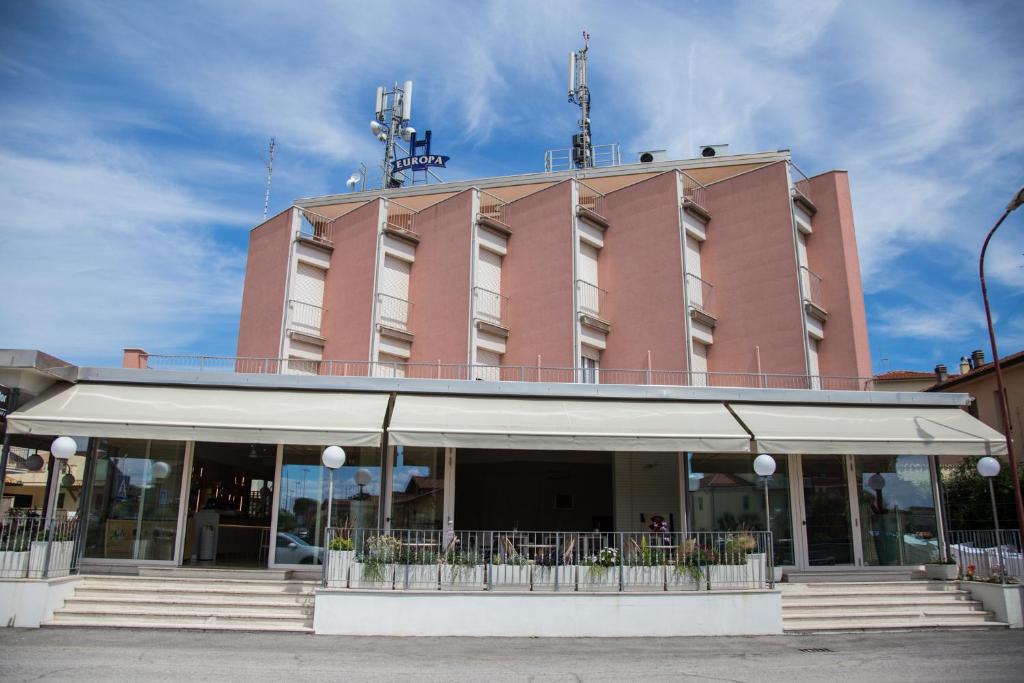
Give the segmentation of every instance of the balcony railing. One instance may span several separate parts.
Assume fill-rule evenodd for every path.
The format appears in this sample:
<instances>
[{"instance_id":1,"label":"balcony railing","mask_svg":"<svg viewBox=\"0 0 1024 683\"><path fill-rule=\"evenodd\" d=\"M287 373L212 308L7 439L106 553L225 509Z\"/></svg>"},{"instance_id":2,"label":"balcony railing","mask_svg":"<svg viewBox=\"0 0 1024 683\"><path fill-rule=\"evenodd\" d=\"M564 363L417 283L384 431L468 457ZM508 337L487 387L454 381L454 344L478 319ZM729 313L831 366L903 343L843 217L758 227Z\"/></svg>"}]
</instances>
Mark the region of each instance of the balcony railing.
<instances>
[{"instance_id":1,"label":"balcony railing","mask_svg":"<svg viewBox=\"0 0 1024 683\"><path fill-rule=\"evenodd\" d=\"M791 389L816 389L842 391L860 391L873 389L873 378L865 377L769 373L696 372L674 369L638 368L625 369L600 367L600 382L609 385L646 385L692 387ZM481 370L498 381L577 384L587 372L586 368L541 365L501 365L496 375L494 366L438 362L434 363L405 363L405 377L417 379L473 380ZM147 369L173 371L257 374L287 374L290 359L273 358L148 354L142 357ZM377 375L376 368L380 366L392 367L394 363L354 360L321 360L317 371L320 375L340 377L364 377Z\"/></svg>"},{"instance_id":2,"label":"balcony railing","mask_svg":"<svg viewBox=\"0 0 1024 683\"><path fill-rule=\"evenodd\" d=\"M793 191L794 197L801 196L813 205L813 201L811 193L811 184L809 179L796 164L789 162L789 166L792 173L792 180L794 184Z\"/></svg>"},{"instance_id":3,"label":"balcony railing","mask_svg":"<svg viewBox=\"0 0 1024 683\"><path fill-rule=\"evenodd\" d=\"M389 200L387 204L388 211L386 221L388 226L395 230L399 230L413 234L417 234L414 228L415 218L417 211L394 200Z\"/></svg>"},{"instance_id":4,"label":"balcony railing","mask_svg":"<svg viewBox=\"0 0 1024 683\"><path fill-rule=\"evenodd\" d=\"M709 214L706 197L706 186L701 183L683 171L680 171L683 181L683 197L684 207L689 205L694 207L705 214Z\"/></svg>"},{"instance_id":5,"label":"balcony railing","mask_svg":"<svg viewBox=\"0 0 1024 683\"><path fill-rule=\"evenodd\" d=\"M947 533L947 548L950 560L956 563L958 576L962 578L999 583L1019 583L1024 581L1024 555L1022 551L1020 532L1016 529L1003 529L998 532L994 530L952 530Z\"/></svg>"},{"instance_id":6,"label":"balcony railing","mask_svg":"<svg viewBox=\"0 0 1024 683\"><path fill-rule=\"evenodd\" d=\"M566 171L575 169L572 159L572 148L548 150L545 153L544 172ZM620 144L616 143L593 145L594 159L594 167L618 166L621 162Z\"/></svg>"},{"instance_id":7,"label":"balcony railing","mask_svg":"<svg viewBox=\"0 0 1024 683\"><path fill-rule=\"evenodd\" d=\"M473 293L474 317L478 319L504 328L508 327L507 319L509 299L499 293L479 287L473 287Z\"/></svg>"},{"instance_id":8,"label":"balcony railing","mask_svg":"<svg viewBox=\"0 0 1024 683\"><path fill-rule=\"evenodd\" d=\"M823 281L821 277L805 266L801 266L800 270L802 279L804 298L805 301L813 305L822 311L827 311L823 293Z\"/></svg>"},{"instance_id":9,"label":"balcony railing","mask_svg":"<svg viewBox=\"0 0 1024 683\"><path fill-rule=\"evenodd\" d=\"M691 308L712 318L716 318L713 306L713 285L705 280L693 274L686 274L686 282L688 303Z\"/></svg>"},{"instance_id":10,"label":"balcony railing","mask_svg":"<svg viewBox=\"0 0 1024 683\"><path fill-rule=\"evenodd\" d=\"M500 198L483 190L479 190L479 200L480 204L479 211L481 217L485 217L498 222L506 226L510 226L510 222L507 212L508 203Z\"/></svg>"},{"instance_id":11,"label":"balcony railing","mask_svg":"<svg viewBox=\"0 0 1024 683\"><path fill-rule=\"evenodd\" d=\"M600 216L604 216L604 203L605 195L599 191L582 181L577 181L578 189L578 205Z\"/></svg>"},{"instance_id":12,"label":"balcony railing","mask_svg":"<svg viewBox=\"0 0 1024 683\"><path fill-rule=\"evenodd\" d=\"M600 318L604 307L607 291L591 283L581 280L576 281L579 312Z\"/></svg>"},{"instance_id":13,"label":"balcony railing","mask_svg":"<svg viewBox=\"0 0 1024 683\"><path fill-rule=\"evenodd\" d=\"M288 327L297 331L310 333L319 336L321 332L323 314L325 309L320 306L296 300L288 300Z\"/></svg>"},{"instance_id":14,"label":"balcony railing","mask_svg":"<svg viewBox=\"0 0 1024 683\"><path fill-rule=\"evenodd\" d=\"M298 236L329 245L332 244L332 226L333 220L325 217L311 210L302 208L297 208L300 215L300 226L298 232Z\"/></svg>"},{"instance_id":15,"label":"balcony railing","mask_svg":"<svg viewBox=\"0 0 1024 683\"><path fill-rule=\"evenodd\" d=\"M409 331L409 322L413 305L410 301L378 292L377 296L378 308L378 323L384 326L403 331Z\"/></svg>"}]
</instances>

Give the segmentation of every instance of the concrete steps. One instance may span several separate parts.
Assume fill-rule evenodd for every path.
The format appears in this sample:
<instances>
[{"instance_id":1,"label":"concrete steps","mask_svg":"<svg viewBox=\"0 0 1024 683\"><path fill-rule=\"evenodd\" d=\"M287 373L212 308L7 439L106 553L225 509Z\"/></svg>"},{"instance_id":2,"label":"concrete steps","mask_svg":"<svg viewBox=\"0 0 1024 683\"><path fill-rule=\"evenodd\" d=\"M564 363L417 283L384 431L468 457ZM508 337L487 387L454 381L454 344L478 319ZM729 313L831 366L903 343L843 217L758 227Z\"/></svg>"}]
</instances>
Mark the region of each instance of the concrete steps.
<instances>
[{"instance_id":1,"label":"concrete steps","mask_svg":"<svg viewBox=\"0 0 1024 683\"><path fill-rule=\"evenodd\" d=\"M889 630L999 628L1007 628L1006 624L994 621L992 613L985 611L981 603L972 599L970 593L961 589L953 582L921 581L896 581L885 583L869 581L796 584L781 584L784 630L789 633Z\"/></svg>"},{"instance_id":2,"label":"concrete steps","mask_svg":"<svg viewBox=\"0 0 1024 683\"><path fill-rule=\"evenodd\" d=\"M82 626L103 627L312 632L315 582L217 577L127 576L86 576L63 606L55 611L52 619L44 626Z\"/></svg>"}]
</instances>

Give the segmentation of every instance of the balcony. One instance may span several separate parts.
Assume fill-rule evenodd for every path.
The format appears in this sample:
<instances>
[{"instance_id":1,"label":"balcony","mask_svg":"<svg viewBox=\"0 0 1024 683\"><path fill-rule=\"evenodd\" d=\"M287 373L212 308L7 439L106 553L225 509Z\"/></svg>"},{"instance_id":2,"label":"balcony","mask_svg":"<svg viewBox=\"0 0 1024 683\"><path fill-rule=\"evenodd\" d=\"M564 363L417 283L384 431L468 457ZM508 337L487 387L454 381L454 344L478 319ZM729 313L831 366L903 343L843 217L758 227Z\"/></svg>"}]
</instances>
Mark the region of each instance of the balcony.
<instances>
[{"instance_id":1,"label":"balcony","mask_svg":"<svg viewBox=\"0 0 1024 683\"><path fill-rule=\"evenodd\" d=\"M610 331L610 325L606 318L601 313L607 310L606 303L607 291L591 283L581 280L576 280L578 312L580 323L606 334Z\"/></svg>"},{"instance_id":2,"label":"balcony","mask_svg":"<svg viewBox=\"0 0 1024 683\"><path fill-rule=\"evenodd\" d=\"M576 215L603 230L609 228L609 222L604 215L604 207L605 195L582 181L577 181L578 191L578 202L576 208Z\"/></svg>"},{"instance_id":3,"label":"balcony","mask_svg":"<svg viewBox=\"0 0 1024 683\"><path fill-rule=\"evenodd\" d=\"M682 207L690 213L701 219L706 223L711 220L711 214L707 207L706 190L706 186L701 183L683 171L680 171L683 183L683 192Z\"/></svg>"},{"instance_id":4,"label":"balcony","mask_svg":"<svg viewBox=\"0 0 1024 683\"><path fill-rule=\"evenodd\" d=\"M420 242L420 237L415 228L415 219L417 211L394 200L388 200L387 205L387 216L383 229L384 233L415 246Z\"/></svg>"},{"instance_id":5,"label":"balcony","mask_svg":"<svg viewBox=\"0 0 1024 683\"><path fill-rule=\"evenodd\" d=\"M507 319L509 303L509 298L498 293L479 287L473 287L473 316L478 329L503 337L508 338L509 328Z\"/></svg>"},{"instance_id":6,"label":"balcony","mask_svg":"<svg viewBox=\"0 0 1024 683\"><path fill-rule=\"evenodd\" d=\"M303 341L320 345L325 343L321 333L324 308L320 306L297 300L288 300L287 326L289 336L298 337Z\"/></svg>"},{"instance_id":7,"label":"balcony","mask_svg":"<svg viewBox=\"0 0 1024 683\"><path fill-rule=\"evenodd\" d=\"M296 238L328 250L333 250L332 232L333 220L308 209L298 208L300 219L300 225L296 235Z\"/></svg>"},{"instance_id":8,"label":"balcony","mask_svg":"<svg viewBox=\"0 0 1024 683\"><path fill-rule=\"evenodd\" d=\"M822 278L805 266L801 266L800 269L805 309L807 314L824 323L828 318L827 308L825 304L823 282Z\"/></svg>"},{"instance_id":9,"label":"balcony","mask_svg":"<svg viewBox=\"0 0 1024 683\"><path fill-rule=\"evenodd\" d=\"M498 197L483 190L479 190L479 211L476 222L506 238L510 237L512 232L508 215L508 203Z\"/></svg>"},{"instance_id":10,"label":"balcony","mask_svg":"<svg viewBox=\"0 0 1024 683\"><path fill-rule=\"evenodd\" d=\"M381 293L377 293L377 307L378 331L385 333L389 331L397 334L392 335L407 341L412 341L412 334L409 325L413 304L407 300Z\"/></svg>"},{"instance_id":11,"label":"balcony","mask_svg":"<svg viewBox=\"0 0 1024 683\"><path fill-rule=\"evenodd\" d=\"M692 319L714 329L717 321L717 317L713 307L714 301L713 297L714 293L713 285L707 281L693 274L686 274L686 282L687 304L689 308L689 313Z\"/></svg>"},{"instance_id":12,"label":"balcony","mask_svg":"<svg viewBox=\"0 0 1024 683\"><path fill-rule=\"evenodd\" d=\"M791 175L794 184L791 190L793 201L804 209L810 215L812 216L818 211L811 197L811 184L809 178L793 163L789 161L789 166L791 170Z\"/></svg>"}]
</instances>

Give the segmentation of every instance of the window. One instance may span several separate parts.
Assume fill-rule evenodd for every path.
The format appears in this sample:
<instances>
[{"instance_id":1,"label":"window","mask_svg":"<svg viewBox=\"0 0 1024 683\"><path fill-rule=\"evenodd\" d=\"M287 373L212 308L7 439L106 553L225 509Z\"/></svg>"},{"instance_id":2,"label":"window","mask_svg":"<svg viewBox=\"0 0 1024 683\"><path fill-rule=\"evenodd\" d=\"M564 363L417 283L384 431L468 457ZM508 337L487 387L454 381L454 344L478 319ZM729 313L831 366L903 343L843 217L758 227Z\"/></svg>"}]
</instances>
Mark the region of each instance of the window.
<instances>
[{"instance_id":1,"label":"window","mask_svg":"<svg viewBox=\"0 0 1024 683\"><path fill-rule=\"evenodd\" d=\"M599 360L585 356L581 356L581 369L582 367L581 380L582 383L597 384L599 380Z\"/></svg>"}]
</instances>

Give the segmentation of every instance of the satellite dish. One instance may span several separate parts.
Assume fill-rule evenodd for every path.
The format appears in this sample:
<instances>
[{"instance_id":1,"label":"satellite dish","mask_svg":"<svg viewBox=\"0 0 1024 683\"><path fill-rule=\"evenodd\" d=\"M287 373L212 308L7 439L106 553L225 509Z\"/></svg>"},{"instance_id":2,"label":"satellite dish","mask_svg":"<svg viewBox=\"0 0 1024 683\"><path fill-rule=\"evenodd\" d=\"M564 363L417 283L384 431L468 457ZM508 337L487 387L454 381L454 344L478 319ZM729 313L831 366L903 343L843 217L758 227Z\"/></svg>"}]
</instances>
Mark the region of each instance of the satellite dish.
<instances>
[{"instance_id":1,"label":"satellite dish","mask_svg":"<svg viewBox=\"0 0 1024 683\"><path fill-rule=\"evenodd\" d=\"M410 126L408 126L403 129L402 134L403 139L407 141L411 139L416 133L416 129Z\"/></svg>"},{"instance_id":2,"label":"satellite dish","mask_svg":"<svg viewBox=\"0 0 1024 683\"><path fill-rule=\"evenodd\" d=\"M382 125L376 120L372 120L370 123L370 128L372 132L375 136L380 136L384 129Z\"/></svg>"},{"instance_id":3,"label":"satellite dish","mask_svg":"<svg viewBox=\"0 0 1024 683\"><path fill-rule=\"evenodd\" d=\"M710 146L705 146L701 151L701 156L706 158L715 157L716 155L716 151L714 147Z\"/></svg>"},{"instance_id":4,"label":"satellite dish","mask_svg":"<svg viewBox=\"0 0 1024 683\"><path fill-rule=\"evenodd\" d=\"M347 187L351 190L354 190L358 184L361 178L359 174L353 173L350 177L346 182Z\"/></svg>"}]
</instances>

